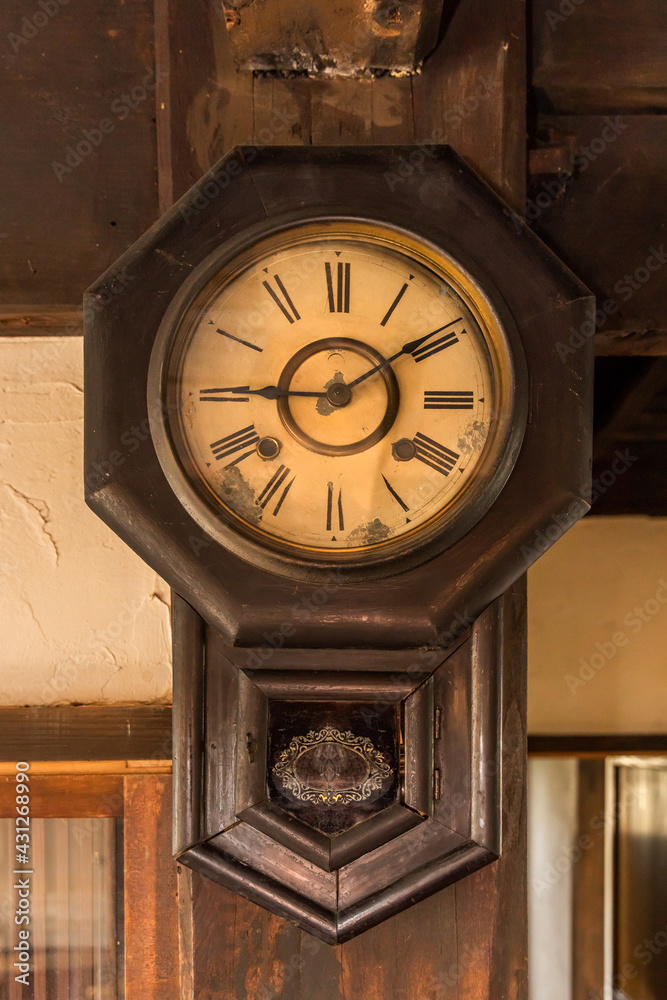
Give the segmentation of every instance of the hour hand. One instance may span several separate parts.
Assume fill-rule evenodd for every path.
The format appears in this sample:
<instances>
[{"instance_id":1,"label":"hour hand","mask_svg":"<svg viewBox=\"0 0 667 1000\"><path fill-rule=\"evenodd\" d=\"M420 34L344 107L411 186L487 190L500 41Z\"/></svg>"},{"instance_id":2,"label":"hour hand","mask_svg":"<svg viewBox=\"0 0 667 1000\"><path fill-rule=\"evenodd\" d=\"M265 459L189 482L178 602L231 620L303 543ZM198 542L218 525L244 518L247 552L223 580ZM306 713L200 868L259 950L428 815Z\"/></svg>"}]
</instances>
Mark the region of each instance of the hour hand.
<instances>
[{"instance_id":1,"label":"hour hand","mask_svg":"<svg viewBox=\"0 0 667 1000\"><path fill-rule=\"evenodd\" d=\"M274 385L270 385L259 389L252 389L248 386L242 386L204 389L200 391L200 401L231 401L234 396L237 400L250 395L257 395L270 400L275 400L282 397L293 396L318 398L326 394L322 392L318 392L283 390Z\"/></svg>"}]
</instances>

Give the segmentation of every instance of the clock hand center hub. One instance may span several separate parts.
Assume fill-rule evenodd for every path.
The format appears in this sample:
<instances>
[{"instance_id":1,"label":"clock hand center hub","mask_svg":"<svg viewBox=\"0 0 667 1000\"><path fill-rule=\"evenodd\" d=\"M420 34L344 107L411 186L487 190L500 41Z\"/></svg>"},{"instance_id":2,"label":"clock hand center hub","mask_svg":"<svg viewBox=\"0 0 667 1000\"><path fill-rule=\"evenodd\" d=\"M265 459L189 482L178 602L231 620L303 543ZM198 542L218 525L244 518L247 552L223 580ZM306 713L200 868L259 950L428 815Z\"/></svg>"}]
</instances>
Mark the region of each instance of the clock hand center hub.
<instances>
[{"instance_id":1,"label":"clock hand center hub","mask_svg":"<svg viewBox=\"0 0 667 1000\"><path fill-rule=\"evenodd\" d=\"M292 437L309 450L326 455L351 455L369 449L386 435L395 421L398 411L400 394L396 376L389 366L382 369L380 378L354 392L349 384L370 365L381 365L386 360L379 352L364 342L349 338L329 337L307 344L290 358L279 377L277 407L281 421ZM322 385L322 395L318 398L289 395L295 391L316 390Z\"/></svg>"},{"instance_id":2,"label":"clock hand center hub","mask_svg":"<svg viewBox=\"0 0 667 1000\"><path fill-rule=\"evenodd\" d=\"M327 388L326 397L330 404L335 407L342 407L348 405L352 398L352 392L348 385L343 382L335 382Z\"/></svg>"}]
</instances>

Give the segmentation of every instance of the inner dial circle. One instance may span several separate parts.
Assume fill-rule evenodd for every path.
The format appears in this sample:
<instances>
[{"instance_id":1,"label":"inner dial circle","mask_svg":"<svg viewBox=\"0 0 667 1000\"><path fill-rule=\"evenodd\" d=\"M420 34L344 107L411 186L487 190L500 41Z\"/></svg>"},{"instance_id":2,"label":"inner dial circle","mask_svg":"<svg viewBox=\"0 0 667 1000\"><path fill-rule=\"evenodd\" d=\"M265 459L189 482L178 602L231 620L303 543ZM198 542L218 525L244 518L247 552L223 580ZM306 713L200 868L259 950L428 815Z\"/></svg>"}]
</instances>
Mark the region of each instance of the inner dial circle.
<instances>
[{"instance_id":1,"label":"inner dial circle","mask_svg":"<svg viewBox=\"0 0 667 1000\"><path fill-rule=\"evenodd\" d=\"M215 532L217 524L282 553L316 559L413 546L413 536L429 537L442 531L487 490L500 458L512 411L511 366L502 327L478 287L453 261L418 242L369 223L334 221L288 228L209 270L181 310L170 334L164 368L168 433L175 458L191 491L191 506Z\"/></svg>"},{"instance_id":2,"label":"inner dial circle","mask_svg":"<svg viewBox=\"0 0 667 1000\"><path fill-rule=\"evenodd\" d=\"M305 346L290 359L281 373L278 383L279 392L307 391L308 387L320 386L323 394L319 398L282 395L278 397L278 413L287 431L308 450L328 456L346 456L367 450L380 441L391 429L399 409L400 393L396 376L382 355L367 344L348 338L326 338ZM375 366L383 366L375 378L366 380L350 389L350 384ZM368 434L368 427L375 428Z\"/></svg>"}]
</instances>

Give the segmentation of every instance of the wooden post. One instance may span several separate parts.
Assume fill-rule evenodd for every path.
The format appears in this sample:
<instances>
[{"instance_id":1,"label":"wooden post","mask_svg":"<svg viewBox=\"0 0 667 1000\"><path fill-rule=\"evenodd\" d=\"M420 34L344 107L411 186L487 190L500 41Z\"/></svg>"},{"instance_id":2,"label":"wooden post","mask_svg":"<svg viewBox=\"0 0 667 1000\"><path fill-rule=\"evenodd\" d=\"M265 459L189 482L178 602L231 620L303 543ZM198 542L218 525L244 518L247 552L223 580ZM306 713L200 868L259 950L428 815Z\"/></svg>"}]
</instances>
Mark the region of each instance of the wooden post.
<instances>
[{"instance_id":1,"label":"wooden post","mask_svg":"<svg viewBox=\"0 0 667 1000\"><path fill-rule=\"evenodd\" d=\"M605 887L605 758L594 759L580 759L578 763L578 780L577 823L578 841L586 847L573 870L572 1000L581 1000L604 995L604 911Z\"/></svg>"},{"instance_id":2,"label":"wooden post","mask_svg":"<svg viewBox=\"0 0 667 1000\"><path fill-rule=\"evenodd\" d=\"M160 87L157 97L161 206L163 210L235 144L418 144L412 167L415 171L434 143L448 142L520 213L525 199L525 12L521 0L461 0L444 39L419 76L346 79L275 78L236 72L231 57L220 3L201 0L156 0L156 42ZM526 631L525 580L520 580L504 597L503 734L503 855L499 861L441 891L343 945L332 947L207 879L181 868L179 875L182 997L188 1000L444 1000L523 1000L527 997L525 810Z\"/></svg>"}]
</instances>

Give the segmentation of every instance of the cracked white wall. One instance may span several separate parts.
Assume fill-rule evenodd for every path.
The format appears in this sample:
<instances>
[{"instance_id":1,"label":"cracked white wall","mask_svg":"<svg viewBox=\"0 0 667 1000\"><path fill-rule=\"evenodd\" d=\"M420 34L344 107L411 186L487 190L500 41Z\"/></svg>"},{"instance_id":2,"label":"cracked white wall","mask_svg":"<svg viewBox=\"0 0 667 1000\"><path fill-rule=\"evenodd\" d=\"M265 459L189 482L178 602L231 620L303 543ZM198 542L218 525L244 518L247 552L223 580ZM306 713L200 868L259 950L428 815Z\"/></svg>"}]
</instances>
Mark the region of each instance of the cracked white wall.
<instances>
[{"instance_id":1,"label":"cracked white wall","mask_svg":"<svg viewBox=\"0 0 667 1000\"><path fill-rule=\"evenodd\" d=\"M171 698L171 661L168 587L83 504L83 438L82 339L78 337L0 338L0 636L0 705L83 703L169 702Z\"/></svg>"}]
</instances>

